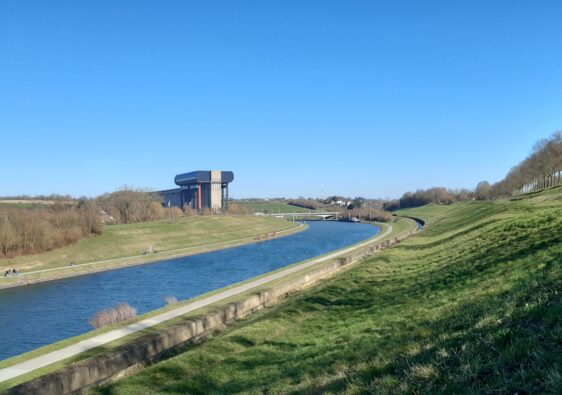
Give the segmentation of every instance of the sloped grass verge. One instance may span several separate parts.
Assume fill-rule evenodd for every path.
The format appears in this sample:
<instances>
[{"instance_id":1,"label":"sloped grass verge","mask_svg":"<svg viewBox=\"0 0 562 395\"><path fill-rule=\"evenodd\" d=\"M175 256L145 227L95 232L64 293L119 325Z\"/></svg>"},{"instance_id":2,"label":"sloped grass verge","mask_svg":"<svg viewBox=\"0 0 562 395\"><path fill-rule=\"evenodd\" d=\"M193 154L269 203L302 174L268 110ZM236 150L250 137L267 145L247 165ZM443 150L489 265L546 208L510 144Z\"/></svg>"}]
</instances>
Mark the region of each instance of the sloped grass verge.
<instances>
[{"instance_id":1,"label":"sloped grass verge","mask_svg":"<svg viewBox=\"0 0 562 395\"><path fill-rule=\"evenodd\" d=\"M428 219L428 229L393 248L382 252L316 287L238 322L214 339L111 385L97 389L96 394L126 394L233 393L439 393L562 393L562 200L538 195L516 201L472 202L431 208L429 218L424 218L424 208L404 210L404 214Z\"/></svg>"}]
</instances>

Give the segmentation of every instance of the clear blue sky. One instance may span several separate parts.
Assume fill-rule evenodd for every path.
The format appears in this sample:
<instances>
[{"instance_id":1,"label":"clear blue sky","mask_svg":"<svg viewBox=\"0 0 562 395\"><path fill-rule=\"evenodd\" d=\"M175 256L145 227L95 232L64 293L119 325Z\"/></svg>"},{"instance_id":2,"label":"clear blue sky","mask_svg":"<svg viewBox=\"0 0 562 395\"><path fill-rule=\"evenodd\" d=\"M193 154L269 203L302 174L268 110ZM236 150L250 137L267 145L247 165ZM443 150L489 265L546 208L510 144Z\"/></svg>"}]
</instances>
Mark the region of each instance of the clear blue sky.
<instances>
[{"instance_id":1,"label":"clear blue sky","mask_svg":"<svg viewBox=\"0 0 562 395\"><path fill-rule=\"evenodd\" d=\"M529 153L535 141L562 128L562 2L558 1L219 1L33 1L5 0L0 3L0 195L56 193L93 196L126 185L158 189L173 187L174 174L199 169L222 169L236 172L230 193L235 197L347 195L373 197L396 197L408 190L430 186L473 187L479 180L497 181Z\"/></svg>"}]
</instances>

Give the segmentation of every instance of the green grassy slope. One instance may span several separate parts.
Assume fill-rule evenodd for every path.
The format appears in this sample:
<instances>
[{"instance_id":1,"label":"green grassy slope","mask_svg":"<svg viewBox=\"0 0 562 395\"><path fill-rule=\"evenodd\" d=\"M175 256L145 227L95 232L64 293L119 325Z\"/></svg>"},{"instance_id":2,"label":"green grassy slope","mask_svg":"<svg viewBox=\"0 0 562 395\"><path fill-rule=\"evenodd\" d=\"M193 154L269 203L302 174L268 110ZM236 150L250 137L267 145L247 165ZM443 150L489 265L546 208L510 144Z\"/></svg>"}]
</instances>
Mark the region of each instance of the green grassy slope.
<instances>
[{"instance_id":1,"label":"green grassy slope","mask_svg":"<svg viewBox=\"0 0 562 395\"><path fill-rule=\"evenodd\" d=\"M260 212L268 214L283 213L302 213L312 211L307 209L287 204L287 203L276 201L272 201L268 202L264 201L237 201L236 203L246 207L256 212Z\"/></svg>"},{"instance_id":2,"label":"green grassy slope","mask_svg":"<svg viewBox=\"0 0 562 395\"><path fill-rule=\"evenodd\" d=\"M562 193L561 189L513 201L475 202L404 210L403 214L428 219L427 229L396 247L387 250L319 285L234 325L208 342L114 384L95 390L100 394L159 393L163 394L248 392L291 393L562 393L562 216Z\"/></svg>"},{"instance_id":3,"label":"green grassy slope","mask_svg":"<svg viewBox=\"0 0 562 395\"><path fill-rule=\"evenodd\" d=\"M423 219L428 222L432 222L438 218L445 217L450 217L456 211L471 203L467 202L458 202L458 203L447 205L430 204L420 207L413 209L404 209L395 211L395 214L400 215L409 215L419 217Z\"/></svg>"}]
</instances>

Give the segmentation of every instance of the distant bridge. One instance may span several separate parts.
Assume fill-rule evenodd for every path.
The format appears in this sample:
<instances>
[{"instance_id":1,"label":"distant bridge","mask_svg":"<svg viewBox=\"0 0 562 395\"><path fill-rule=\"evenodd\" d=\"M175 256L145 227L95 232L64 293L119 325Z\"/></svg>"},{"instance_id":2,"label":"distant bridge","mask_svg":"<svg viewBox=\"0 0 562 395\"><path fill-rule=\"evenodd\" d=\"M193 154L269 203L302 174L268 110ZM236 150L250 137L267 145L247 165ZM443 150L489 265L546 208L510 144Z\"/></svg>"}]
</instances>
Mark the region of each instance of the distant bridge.
<instances>
[{"instance_id":1,"label":"distant bridge","mask_svg":"<svg viewBox=\"0 0 562 395\"><path fill-rule=\"evenodd\" d=\"M279 218L292 218L293 221L298 220L318 218L322 218L324 220L337 220L342 217L341 213L337 212L320 212L304 212L286 213L256 214L261 215L274 217Z\"/></svg>"}]
</instances>

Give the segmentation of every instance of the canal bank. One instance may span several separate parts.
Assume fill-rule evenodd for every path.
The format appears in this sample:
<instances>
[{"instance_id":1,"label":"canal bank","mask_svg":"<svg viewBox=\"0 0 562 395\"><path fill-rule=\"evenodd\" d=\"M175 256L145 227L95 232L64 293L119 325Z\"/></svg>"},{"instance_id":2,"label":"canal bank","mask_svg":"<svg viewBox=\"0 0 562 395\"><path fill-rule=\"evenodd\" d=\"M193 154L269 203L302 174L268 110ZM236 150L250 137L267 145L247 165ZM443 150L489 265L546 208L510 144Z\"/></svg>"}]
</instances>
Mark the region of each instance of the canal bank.
<instances>
[{"instance_id":1,"label":"canal bank","mask_svg":"<svg viewBox=\"0 0 562 395\"><path fill-rule=\"evenodd\" d=\"M244 237L237 237L215 242L168 249L156 249L151 253L146 252L136 255L121 256L107 259L103 259L82 263L75 263L72 254L63 254L64 258L58 258L62 261L67 260L71 261L68 265L28 271L19 270L17 275L12 275L5 277L0 277L0 290L5 289L59 280L67 278L81 276L138 265L149 264L160 261L220 250L287 236L305 229L302 224L294 224L282 227L271 227L268 232L254 233ZM16 263L8 265L8 267L19 267L17 258ZM37 256L32 256L40 259L41 253Z\"/></svg>"},{"instance_id":2,"label":"canal bank","mask_svg":"<svg viewBox=\"0 0 562 395\"><path fill-rule=\"evenodd\" d=\"M276 299L314 282L343 268L367 255L374 253L399 241L416 231L410 224L403 225L406 220L400 220L396 229L401 231L399 235L390 228L383 234L369 240L310 261L307 267L298 264L291 267L294 271L290 274L284 269L280 270L279 279L275 280L269 278L263 279L267 284L252 289L235 297L228 297L213 305L202 309L196 305L191 307L197 308L196 315L192 313L172 320L137 334L142 339L146 340L152 336L165 339L159 347L154 346L159 342L153 338L142 344L149 345L150 350L154 351L160 347L176 347L170 343L174 343L167 330L178 325L182 328L182 336L186 336L185 324L196 329L183 343L195 340L201 336L205 336L210 331L219 329L231 320L244 315L268 303L273 303ZM132 342L139 346L136 339L130 339L133 335L108 345L113 350L111 360L114 364L119 358L115 355L120 355L129 361L131 356L123 352L123 348L119 346L127 343L130 347ZM92 370L88 362L84 361L76 366L78 370L82 369ZM96 366L104 366L105 362L100 365L100 360L91 357L88 361L97 360ZM54 370L54 365L44 369L42 373ZM139 355L143 355L148 358L145 348ZM19 380L11 380L13 386ZM64 377L70 377L67 370ZM72 378L77 373L73 369ZM32 375L26 375L26 379L30 379ZM27 391L32 389L27 385ZM195 301L200 303L202 298ZM97 353L90 353L90 357Z\"/></svg>"},{"instance_id":3,"label":"canal bank","mask_svg":"<svg viewBox=\"0 0 562 395\"><path fill-rule=\"evenodd\" d=\"M11 340L0 347L0 358L4 359L91 331L89 320L97 312L124 302L137 309L139 316L165 306L165 297L174 297L181 302L255 277L362 241L376 234L379 229L371 225L328 222L311 222L303 231L284 237L211 252L97 273L0 291L0 338Z\"/></svg>"}]
</instances>

